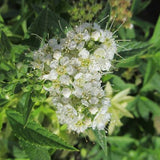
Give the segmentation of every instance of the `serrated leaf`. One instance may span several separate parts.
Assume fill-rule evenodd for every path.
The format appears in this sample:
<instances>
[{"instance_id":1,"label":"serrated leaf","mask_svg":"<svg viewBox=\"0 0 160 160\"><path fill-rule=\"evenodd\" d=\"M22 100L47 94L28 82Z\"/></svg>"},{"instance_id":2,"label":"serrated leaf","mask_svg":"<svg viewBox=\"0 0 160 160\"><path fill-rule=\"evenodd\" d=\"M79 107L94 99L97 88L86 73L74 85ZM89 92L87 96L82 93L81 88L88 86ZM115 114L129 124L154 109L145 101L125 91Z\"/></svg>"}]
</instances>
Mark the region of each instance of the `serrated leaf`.
<instances>
[{"instance_id":1,"label":"serrated leaf","mask_svg":"<svg viewBox=\"0 0 160 160\"><path fill-rule=\"evenodd\" d=\"M138 67L140 64L140 58L137 56L131 56L131 57L124 59L123 59L118 63L117 63L116 67L121 68L129 68Z\"/></svg>"},{"instance_id":2,"label":"serrated leaf","mask_svg":"<svg viewBox=\"0 0 160 160\"><path fill-rule=\"evenodd\" d=\"M9 71L11 68L12 67L8 64L4 62L1 62L0 65L0 69L5 71Z\"/></svg>"},{"instance_id":3,"label":"serrated leaf","mask_svg":"<svg viewBox=\"0 0 160 160\"><path fill-rule=\"evenodd\" d=\"M120 48L119 46L118 49L118 53L121 57L125 58L135 55L139 55L143 54L144 51L147 51L147 48L151 45L147 42L141 42L135 41L131 41L129 42L123 42L119 43Z\"/></svg>"},{"instance_id":4,"label":"serrated leaf","mask_svg":"<svg viewBox=\"0 0 160 160\"><path fill-rule=\"evenodd\" d=\"M107 138L104 130L99 130L95 129L94 131L93 129L94 134L99 145L100 145L104 152L104 154L107 158L108 155L107 144Z\"/></svg>"},{"instance_id":5,"label":"serrated leaf","mask_svg":"<svg viewBox=\"0 0 160 160\"><path fill-rule=\"evenodd\" d=\"M0 107L3 107L7 102L8 104L8 100L4 98L0 98Z\"/></svg>"},{"instance_id":6,"label":"serrated leaf","mask_svg":"<svg viewBox=\"0 0 160 160\"><path fill-rule=\"evenodd\" d=\"M31 111L32 109L33 103L32 105L31 96L31 92L27 92L25 93L21 96L19 101L18 104L18 108L20 112L21 114L22 112L23 118L23 123L25 126L27 122Z\"/></svg>"},{"instance_id":7,"label":"serrated leaf","mask_svg":"<svg viewBox=\"0 0 160 160\"><path fill-rule=\"evenodd\" d=\"M147 106L144 101L140 99L140 98L139 96L138 100L136 108L137 106L137 110L140 116L145 119L148 119L149 117L150 110Z\"/></svg>"},{"instance_id":8,"label":"serrated leaf","mask_svg":"<svg viewBox=\"0 0 160 160\"><path fill-rule=\"evenodd\" d=\"M153 116L160 116L160 106L157 105L159 104L157 104L151 100L146 97L142 96L139 98L139 102L138 106L139 108L143 106L143 109L145 107L149 112L153 113ZM140 113L145 112L145 110L144 110Z\"/></svg>"},{"instance_id":9,"label":"serrated leaf","mask_svg":"<svg viewBox=\"0 0 160 160\"><path fill-rule=\"evenodd\" d=\"M160 82L159 84L160 80L160 76L157 72L156 74L154 74L150 81L146 84L142 87L144 88L141 88L141 92L146 92L155 90L159 92L160 92Z\"/></svg>"},{"instance_id":10,"label":"serrated leaf","mask_svg":"<svg viewBox=\"0 0 160 160\"><path fill-rule=\"evenodd\" d=\"M48 149L45 148L40 146L37 146L26 141L22 140L21 139L20 144L23 148L24 149L26 154L27 154L30 159L31 160L49 160L51 159L49 154Z\"/></svg>"},{"instance_id":11,"label":"serrated leaf","mask_svg":"<svg viewBox=\"0 0 160 160\"><path fill-rule=\"evenodd\" d=\"M149 114L152 113L153 115L153 119L156 116L160 116L160 108L157 103L154 102L146 97L142 96L138 96L126 107L131 111L132 111L135 116L138 117L140 116L144 118L144 119L148 119L149 118Z\"/></svg>"},{"instance_id":12,"label":"serrated leaf","mask_svg":"<svg viewBox=\"0 0 160 160\"><path fill-rule=\"evenodd\" d=\"M126 83L118 76L114 75L113 76L111 79L112 85L113 83L113 88L119 90L123 90L128 88L133 89L135 89L135 85L134 84Z\"/></svg>"},{"instance_id":13,"label":"serrated leaf","mask_svg":"<svg viewBox=\"0 0 160 160\"><path fill-rule=\"evenodd\" d=\"M155 28L152 38L151 36L150 42L153 43L157 44L157 46L159 46L160 38L160 15L159 17Z\"/></svg>"},{"instance_id":14,"label":"serrated leaf","mask_svg":"<svg viewBox=\"0 0 160 160\"><path fill-rule=\"evenodd\" d=\"M53 37L53 35L59 35L57 36L64 35L64 33L65 29L68 25L66 21L60 17L55 13L48 9L43 9L35 20L31 25L29 28L30 33L33 34L37 35L38 38L40 37L45 39L49 33L50 37ZM31 40L33 46L34 44L36 47L40 44L40 40L39 39L33 39L33 36Z\"/></svg>"},{"instance_id":15,"label":"serrated leaf","mask_svg":"<svg viewBox=\"0 0 160 160\"><path fill-rule=\"evenodd\" d=\"M148 63L147 64L146 71L145 72L144 81L143 85L145 85L150 79L151 81L151 79L155 73L157 68L156 69L156 64L153 59L149 59Z\"/></svg>"},{"instance_id":16,"label":"serrated leaf","mask_svg":"<svg viewBox=\"0 0 160 160\"><path fill-rule=\"evenodd\" d=\"M61 139L61 138L54 134L50 132L46 129L42 127L38 124L34 122L31 121L27 123L27 124L24 128L23 119L23 118L21 114L12 110L8 110L6 113L11 126L14 132L18 138L22 139L31 143L35 145L39 145L42 147L48 147L52 148L68 150L77 151L77 149L69 145Z\"/></svg>"}]
</instances>

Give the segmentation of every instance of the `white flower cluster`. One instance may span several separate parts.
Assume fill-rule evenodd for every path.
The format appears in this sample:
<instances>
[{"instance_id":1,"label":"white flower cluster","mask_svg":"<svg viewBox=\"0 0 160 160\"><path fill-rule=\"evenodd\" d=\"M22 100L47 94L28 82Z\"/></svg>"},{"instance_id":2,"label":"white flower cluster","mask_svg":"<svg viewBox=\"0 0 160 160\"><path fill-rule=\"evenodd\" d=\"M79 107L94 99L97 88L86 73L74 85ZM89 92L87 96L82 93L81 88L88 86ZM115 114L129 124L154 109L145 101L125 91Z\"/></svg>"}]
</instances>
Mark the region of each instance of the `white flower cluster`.
<instances>
[{"instance_id":1,"label":"white flower cluster","mask_svg":"<svg viewBox=\"0 0 160 160\"><path fill-rule=\"evenodd\" d=\"M98 24L84 23L67 32L66 37L58 40L54 39L50 39L48 43L45 46L34 53L34 58L33 67L41 69L43 74L41 78L45 80L49 80L52 82L52 86L49 88L44 88L51 93L49 94L53 99L53 104L56 106L58 118L61 124L67 124L69 130L76 131L77 133L84 132L87 128L91 128L100 130L104 129L106 124L110 119L110 113L108 113L108 108L110 105L110 99L106 97L106 94L101 85L101 79L103 74L108 72L111 66L111 62L117 49L115 41L111 32L107 30L102 30Z\"/></svg>"}]
</instances>

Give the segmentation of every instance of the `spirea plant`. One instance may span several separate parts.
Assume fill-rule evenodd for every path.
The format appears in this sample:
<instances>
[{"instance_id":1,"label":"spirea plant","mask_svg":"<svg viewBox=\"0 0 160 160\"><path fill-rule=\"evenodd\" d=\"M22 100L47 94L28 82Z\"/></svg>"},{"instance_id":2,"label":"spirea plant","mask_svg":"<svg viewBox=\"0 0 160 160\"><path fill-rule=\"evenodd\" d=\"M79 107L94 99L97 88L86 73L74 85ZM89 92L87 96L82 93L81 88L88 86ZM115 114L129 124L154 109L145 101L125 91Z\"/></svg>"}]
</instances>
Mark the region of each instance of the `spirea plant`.
<instances>
[{"instance_id":1,"label":"spirea plant","mask_svg":"<svg viewBox=\"0 0 160 160\"><path fill-rule=\"evenodd\" d=\"M84 23L72 29L67 32L65 38L57 39L53 38L49 40L47 44L46 44L37 51L34 52L34 61L32 64L34 69L39 69L43 72L40 78L45 81L50 81L50 85L46 87L44 85L44 89L49 92L50 96L52 99L53 104L56 108L56 113L60 123L63 124L67 124L68 130L77 132L78 133L83 133L86 129L91 128L93 129L104 130L106 125L110 121L111 113L107 110L110 106L110 99L107 95L107 90L104 90L102 86L102 81L101 79L103 75L109 73L112 67L112 61L117 51L116 43L112 32L106 29L105 30L101 29L97 23L92 24L88 23Z\"/></svg>"},{"instance_id":2,"label":"spirea plant","mask_svg":"<svg viewBox=\"0 0 160 160\"><path fill-rule=\"evenodd\" d=\"M85 0L75 1L75 5L70 5L75 0L69 1L64 0L54 1L31 1L33 0L23 1L15 0L11 2L4 0L0 5L0 115L0 160L12 159L35 160L75 160L79 159L83 160L140 159L160 159L159 149L160 147L159 129L160 111L160 67L159 63L160 59L160 19L157 14L157 25L152 24L150 20L154 20L156 16L150 18L148 9L144 10L146 7L152 9L155 14L156 9L149 6L150 0L146 1L138 0L103 1ZM148 14L139 14L143 11ZM69 30L69 26L74 27ZM131 24L135 25L132 29Z\"/></svg>"}]
</instances>

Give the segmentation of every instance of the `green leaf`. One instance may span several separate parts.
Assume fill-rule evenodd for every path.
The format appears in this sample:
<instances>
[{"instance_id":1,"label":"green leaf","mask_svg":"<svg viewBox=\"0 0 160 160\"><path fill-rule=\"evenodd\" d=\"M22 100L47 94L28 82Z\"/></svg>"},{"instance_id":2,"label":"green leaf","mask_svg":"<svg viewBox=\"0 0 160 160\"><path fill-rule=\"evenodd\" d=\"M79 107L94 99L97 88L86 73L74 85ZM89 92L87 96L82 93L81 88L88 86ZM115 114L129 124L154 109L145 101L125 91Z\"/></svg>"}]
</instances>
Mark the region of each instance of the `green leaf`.
<instances>
[{"instance_id":1,"label":"green leaf","mask_svg":"<svg viewBox=\"0 0 160 160\"><path fill-rule=\"evenodd\" d=\"M145 106L144 107L149 110L149 112L153 113L154 116L160 116L160 106L157 105L159 104L157 104L151 100L146 97L142 96L141 96L139 100L140 100L138 106L139 104L139 107ZM145 112L145 110L142 111Z\"/></svg>"},{"instance_id":2,"label":"green leaf","mask_svg":"<svg viewBox=\"0 0 160 160\"><path fill-rule=\"evenodd\" d=\"M3 31L7 36L11 36L12 34L12 33L7 25L5 25L4 21L1 15L0 16L0 32Z\"/></svg>"},{"instance_id":3,"label":"green leaf","mask_svg":"<svg viewBox=\"0 0 160 160\"><path fill-rule=\"evenodd\" d=\"M102 78L102 82L104 83L111 79L114 75L110 74L105 74L107 75L103 75Z\"/></svg>"},{"instance_id":4,"label":"green leaf","mask_svg":"<svg viewBox=\"0 0 160 160\"><path fill-rule=\"evenodd\" d=\"M0 107L2 107L9 102L8 101L8 100L4 98L0 98Z\"/></svg>"},{"instance_id":5,"label":"green leaf","mask_svg":"<svg viewBox=\"0 0 160 160\"><path fill-rule=\"evenodd\" d=\"M106 157L108 156L107 143L107 138L104 130L100 130L94 129L96 130L93 130L95 136L98 143L101 147L103 150Z\"/></svg>"},{"instance_id":6,"label":"green leaf","mask_svg":"<svg viewBox=\"0 0 160 160\"><path fill-rule=\"evenodd\" d=\"M0 131L1 133L2 126L4 122L5 116L6 118L5 109L1 109L3 110L0 110Z\"/></svg>"},{"instance_id":7,"label":"green leaf","mask_svg":"<svg viewBox=\"0 0 160 160\"><path fill-rule=\"evenodd\" d=\"M51 159L49 153L48 154L48 149L45 148L40 146L37 146L26 141L22 140L21 139L20 144L25 151L28 156L30 159L31 160L49 160Z\"/></svg>"},{"instance_id":8,"label":"green leaf","mask_svg":"<svg viewBox=\"0 0 160 160\"><path fill-rule=\"evenodd\" d=\"M118 63L117 63L116 67L121 68L129 68L138 67L140 64L140 60L139 56L131 56L131 57L124 59L123 59Z\"/></svg>"},{"instance_id":9,"label":"green leaf","mask_svg":"<svg viewBox=\"0 0 160 160\"><path fill-rule=\"evenodd\" d=\"M27 122L31 111L33 105L31 99L31 92L27 92L23 94L20 99L18 103L18 108L20 112L21 114L22 112L23 118L23 122L25 126Z\"/></svg>"},{"instance_id":10,"label":"green leaf","mask_svg":"<svg viewBox=\"0 0 160 160\"><path fill-rule=\"evenodd\" d=\"M135 116L138 117L140 116L144 118L144 119L148 119L149 118L149 114L152 113L153 115L153 117L158 116L160 116L160 107L154 102L146 97L142 96L138 96L126 107L131 111L132 111Z\"/></svg>"},{"instance_id":11,"label":"green leaf","mask_svg":"<svg viewBox=\"0 0 160 160\"><path fill-rule=\"evenodd\" d=\"M159 68L160 70L160 62L159 64L160 60L160 51L156 53L153 57L154 60L156 64L157 68Z\"/></svg>"},{"instance_id":12,"label":"green leaf","mask_svg":"<svg viewBox=\"0 0 160 160\"><path fill-rule=\"evenodd\" d=\"M134 17L132 21L132 22L135 26L140 27L143 32L145 36L142 36L142 39L147 38L150 34L150 30L154 28L154 25L149 22L136 17Z\"/></svg>"},{"instance_id":13,"label":"green leaf","mask_svg":"<svg viewBox=\"0 0 160 160\"><path fill-rule=\"evenodd\" d=\"M139 13L142 11L150 4L151 0L141 1L143 0L133 0L131 10L134 16L135 15Z\"/></svg>"},{"instance_id":14,"label":"green leaf","mask_svg":"<svg viewBox=\"0 0 160 160\"><path fill-rule=\"evenodd\" d=\"M140 92L146 92L155 90L159 92L160 92L160 82L159 84L160 80L160 76L159 73L154 74L153 76L148 83L147 83L141 88Z\"/></svg>"},{"instance_id":15,"label":"green leaf","mask_svg":"<svg viewBox=\"0 0 160 160\"><path fill-rule=\"evenodd\" d=\"M118 76L114 75L113 76L111 79L111 83L113 84L113 88L119 90L123 90L129 88L135 90L136 88L136 86L134 84L126 83Z\"/></svg>"},{"instance_id":16,"label":"green leaf","mask_svg":"<svg viewBox=\"0 0 160 160\"><path fill-rule=\"evenodd\" d=\"M8 64L4 62L1 62L0 65L0 69L5 71L9 71L11 68L12 67Z\"/></svg>"},{"instance_id":17,"label":"green leaf","mask_svg":"<svg viewBox=\"0 0 160 160\"><path fill-rule=\"evenodd\" d=\"M160 40L160 16L159 16L155 29L153 35L150 40L151 44L152 43L158 44L156 45L159 46Z\"/></svg>"},{"instance_id":18,"label":"green leaf","mask_svg":"<svg viewBox=\"0 0 160 160\"><path fill-rule=\"evenodd\" d=\"M8 110L7 112L7 116L11 126L14 132L18 138L22 139L31 143L35 145L39 145L42 147L48 147L52 148L68 150L77 151L77 149L69 145L61 139L61 138L54 134L50 132L36 123L31 121L27 123L27 124L24 128L23 118L21 114L12 110Z\"/></svg>"},{"instance_id":19,"label":"green leaf","mask_svg":"<svg viewBox=\"0 0 160 160\"><path fill-rule=\"evenodd\" d=\"M122 57L124 58L129 57L135 55L139 55L143 54L143 52L147 51L147 50L150 45L148 42L141 42L135 41L131 41L129 42L123 42L119 43L118 54Z\"/></svg>"},{"instance_id":20,"label":"green leaf","mask_svg":"<svg viewBox=\"0 0 160 160\"><path fill-rule=\"evenodd\" d=\"M11 46L9 41L5 33L2 31L1 34L1 41L0 48L2 48L2 52L6 53L10 53L11 49Z\"/></svg>"},{"instance_id":21,"label":"green leaf","mask_svg":"<svg viewBox=\"0 0 160 160\"><path fill-rule=\"evenodd\" d=\"M22 56L25 57L24 52L27 51L27 50L29 47L25 45L19 45L21 44L17 45L12 45L11 53L12 57L12 62L18 62L19 64L20 60L19 61L21 55L22 58Z\"/></svg>"},{"instance_id":22,"label":"green leaf","mask_svg":"<svg viewBox=\"0 0 160 160\"><path fill-rule=\"evenodd\" d=\"M57 14L48 9L43 9L40 13L39 15L31 25L29 28L29 30L31 34L35 34L34 36L38 35L38 39L40 37L45 39L49 33L50 37L53 37L53 35L58 35L59 38L61 36L59 35L64 35L64 32L66 28L68 25L66 21L58 16ZM31 43L36 45L36 47L40 44L40 40L34 39L33 40L33 36L31 40L30 38Z\"/></svg>"},{"instance_id":23,"label":"green leaf","mask_svg":"<svg viewBox=\"0 0 160 160\"><path fill-rule=\"evenodd\" d=\"M147 119L149 118L150 108L148 108L148 107L145 102L146 101L141 100L141 97L138 97L137 106L136 107L139 114L142 118Z\"/></svg>"},{"instance_id":24,"label":"green leaf","mask_svg":"<svg viewBox=\"0 0 160 160\"><path fill-rule=\"evenodd\" d=\"M144 85L147 83L148 83L149 79L150 81L151 79L155 73L157 68L156 69L156 64L154 60L153 59L149 59L148 63L147 64L146 70L145 73L143 86Z\"/></svg>"},{"instance_id":25,"label":"green leaf","mask_svg":"<svg viewBox=\"0 0 160 160\"><path fill-rule=\"evenodd\" d=\"M139 96L136 97L132 100L134 101L129 102L126 108L131 112L133 113L135 117L139 117L139 115L137 111L137 105L139 98Z\"/></svg>"},{"instance_id":26,"label":"green leaf","mask_svg":"<svg viewBox=\"0 0 160 160\"><path fill-rule=\"evenodd\" d=\"M138 145L138 141L135 140L135 139L125 136L121 137L123 136L109 136L107 139L109 144L110 143L112 145L117 146L121 148L121 150L125 149L134 144L134 145Z\"/></svg>"},{"instance_id":27,"label":"green leaf","mask_svg":"<svg viewBox=\"0 0 160 160\"><path fill-rule=\"evenodd\" d=\"M123 28L121 27L118 31L119 36L123 39L135 39L136 34L135 36L135 30L133 29L129 29Z\"/></svg>"}]
</instances>

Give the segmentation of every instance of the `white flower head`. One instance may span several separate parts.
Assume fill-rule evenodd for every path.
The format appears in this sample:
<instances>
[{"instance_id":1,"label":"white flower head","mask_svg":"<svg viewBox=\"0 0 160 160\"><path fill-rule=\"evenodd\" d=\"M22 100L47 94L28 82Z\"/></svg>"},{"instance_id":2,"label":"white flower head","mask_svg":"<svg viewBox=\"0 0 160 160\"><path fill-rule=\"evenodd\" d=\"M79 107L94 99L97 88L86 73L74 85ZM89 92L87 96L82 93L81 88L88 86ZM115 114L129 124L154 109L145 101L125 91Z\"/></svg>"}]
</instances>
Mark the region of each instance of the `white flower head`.
<instances>
[{"instance_id":1,"label":"white flower head","mask_svg":"<svg viewBox=\"0 0 160 160\"><path fill-rule=\"evenodd\" d=\"M67 124L68 130L73 131L80 133L84 132L89 128L103 130L110 119L111 114L110 114L108 109L110 106L110 98L107 98L107 93L102 87L102 77L105 72L107 74L111 67L111 62L115 55L117 51L117 46L113 36L113 33L106 29L104 30L100 28L99 24L96 23L92 24L88 23L84 23L79 26L77 26L66 33L66 38L60 38L58 42L53 38L48 41L48 44L46 44L41 48L37 51L34 52L34 56L33 69L40 69L42 73L41 79L45 80L49 80L52 82L52 86L48 88L44 87L45 90L49 92L52 99L53 104L56 108L56 113L60 123L63 124Z\"/></svg>"}]
</instances>

